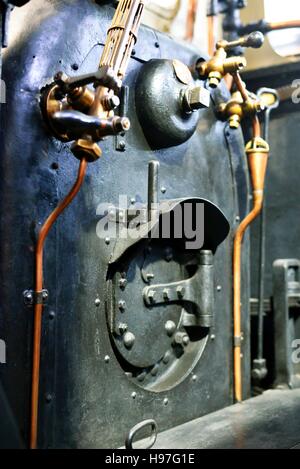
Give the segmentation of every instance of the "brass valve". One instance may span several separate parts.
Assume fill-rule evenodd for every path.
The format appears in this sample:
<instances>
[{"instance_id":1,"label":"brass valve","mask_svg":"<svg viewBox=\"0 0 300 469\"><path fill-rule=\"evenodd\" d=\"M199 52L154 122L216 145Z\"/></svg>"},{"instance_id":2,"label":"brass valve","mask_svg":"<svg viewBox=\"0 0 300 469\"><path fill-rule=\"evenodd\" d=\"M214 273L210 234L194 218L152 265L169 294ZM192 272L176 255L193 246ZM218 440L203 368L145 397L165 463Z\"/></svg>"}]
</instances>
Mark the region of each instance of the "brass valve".
<instances>
[{"instance_id":1,"label":"brass valve","mask_svg":"<svg viewBox=\"0 0 300 469\"><path fill-rule=\"evenodd\" d=\"M228 51L238 46L256 48L261 47L264 41L264 37L261 33L256 31L247 36L235 41L230 42L223 40L219 41L216 45L216 50L213 57L208 61L196 63L196 70L198 73L200 78L208 79L208 83L211 88L216 88L219 84L226 74L239 72L241 70L247 65L246 59L242 56L232 57L228 57Z\"/></svg>"},{"instance_id":2,"label":"brass valve","mask_svg":"<svg viewBox=\"0 0 300 469\"><path fill-rule=\"evenodd\" d=\"M201 62L195 66L200 78L208 79L208 83L211 88L216 88L219 84L226 74L231 73L242 70L247 64L245 57L233 57L227 58L227 52L223 47L219 47L216 51L213 57L207 62Z\"/></svg>"},{"instance_id":3,"label":"brass valve","mask_svg":"<svg viewBox=\"0 0 300 469\"><path fill-rule=\"evenodd\" d=\"M100 157L102 152L96 143L107 136L127 132L131 126L129 120L123 116L115 116L114 111L120 105L119 94L133 48L136 42L144 6L144 0L119 0L112 23L107 33L107 39L102 54L98 70L92 73L75 77L68 77L64 72L59 72L55 75L53 83L42 90L41 95L41 108L43 116L52 134L58 139L64 141L76 140L71 148L74 155L78 158L84 158L88 161L94 161ZM87 86L92 84L94 89Z\"/></svg>"},{"instance_id":4,"label":"brass valve","mask_svg":"<svg viewBox=\"0 0 300 469\"><path fill-rule=\"evenodd\" d=\"M220 117L228 120L230 128L234 129L238 129L240 125L243 118L247 116L253 116L257 113L263 110L263 106L260 101L255 98L249 97L245 102L240 92L236 90L232 95L231 99L227 103L223 103L219 105L217 111Z\"/></svg>"}]
</instances>

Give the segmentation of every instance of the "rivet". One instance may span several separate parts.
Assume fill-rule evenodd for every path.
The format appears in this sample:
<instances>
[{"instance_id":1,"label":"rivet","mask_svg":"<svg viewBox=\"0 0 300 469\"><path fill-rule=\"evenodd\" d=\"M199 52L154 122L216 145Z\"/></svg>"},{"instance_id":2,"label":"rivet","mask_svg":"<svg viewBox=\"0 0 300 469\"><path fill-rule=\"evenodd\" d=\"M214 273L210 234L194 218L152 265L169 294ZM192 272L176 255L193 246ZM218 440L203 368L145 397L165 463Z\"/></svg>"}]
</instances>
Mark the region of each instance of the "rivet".
<instances>
[{"instance_id":1,"label":"rivet","mask_svg":"<svg viewBox=\"0 0 300 469\"><path fill-rule=\"evenodd\" d=\"M169 403L168 398L165 398L163 401L163 403L165 406L168 405L168 401Z\"/></svg>"},{"instance_id":2,"label":"rivet","mask_svg":"<svg viewBox=\"0 0 300 469\"><path fill-rule=\"evenodd\" d=\"M53 398L51 393L46 393L45 398L45 399L47 403L51 403Z\"/></svg>"},{"instance_id":3,"label":"rivet","mask_svg":"<svg viewBox=\"0 0 300 469\"><path fill-rule=\"evenodd\" d=\"M124 300L120 300L118 304L119 309L124 312L126 308L126 302Z\"/></svg>"},{"instance_id":4,"label":"rivet","mask_svg":"<svg viewBox=\"0 0 300 469\"><path fill-rule=\"evenodd\" d=\"M147 375L147 374L146 372L142 372L137 378L137 379L139 382L143 382L145 379Z\"/></svg>"},{"instance_id":5,"label":"rivet","mask_svg":"<svg viewBox=\"0 0 300 469\"><path fill-rule=\"evenodd\" d=\"M159 48L160 46L159 42L156 41L155 44L154 44L156 48Z\"/></svg>"},{"instance_id":6,"label":"rivet","mask_svg":"<svg viewBox=\"0 0 300 469\"><path fill-rule=\"evenodd\" d=\"M236 216L235 220L237 221L235 222L240 222L240 217L238 216Z\"/></svg>"},{"instance_id":7,"label":"rivet","mask_svg":"<svg viewBox=\"0 0 300 469\"><path fill-rule=\"evenodd\" d=\"M217 287L217 291L220 292L222 290L222 286L218 285Z\"/></svg>"},{"instance_id":8,"label":"rivet","mask_svg":"<svg viewBox=\"0 0 300 469\"><path fill-rule=\"evenodd\" d=\"M136 399L137 395L136 391L135 393L134 391L131 395L132 398L135 399Z\"/></svg>"},{"instance_id":9,"label":"rivet","mask_svg":"<svg viewBox=\"0 0 300 469\"><path fill-rule=\"evenodd\" d=\"M136 199L135 198L131 198L130 201L130 202L133 206L136 202Z\"/></svg>"},{"instance_id":10,"label":"rivet","mask_svg":"<svg viewBox=\"0 0 300 469\"><path fill-rule=\"evenodd\" d=\"M130 332L126 332L123 339L125 347L128 349L131 349L133 346L135 342L135 336L134 334Z\"/></svg>"},{"instance_id":11,"label":"rivet","mask_svg":"<svg viewBox=\"0 0 300 469\"><path fill-rule=\"evenodd\" d=\"M54 319L56 315L54 311L50 311L49 314L49 319L53 320Z\"/></svg>"},{"instance_id":12,"label":"rivet","mask_svg":"<svg viewBox=\"0 0 300 469\"><path fill-rule=\"evenodd\" d=\"M160 365L156 364L151 371L151 375L153 376L157 376L159 370L159 366Z\"/></svg>"},{"instance_id":13,"label":"rivet","mask_svg":"<svg viewBox=\"0 0 300 469\"><path fill-rule=\"evenodd\" d=\"M100 306L101 302L102 301L98 298L96 298L95 302L95 306L98 307Z\"/></svg>"},{"instance_id":14,"label":"rivet","mask_svg":"<svg viewBox=\"0 0 300 469\"><path fill-rule=\"evenodd\" d=\"M167 321L165 325L165 329L168 335L168 336L172 336L176 329L176 325L173 321L169 320L170 321Z\"/></svg>"},{"instance_id":15,"label":"rivet","mask_svg":"<svg viewBox=\"0 0 300 469\"><path fill-rule=\"evenodd\" d=\"M110 358L107 354L104 358L105 363L109 363L110 359Z\"/></svg>"},{"instance_id":16,"label":"rivet","mask_svg":"<svg viewBox=\"0 0 300 469\"><path fill-rule=\"evenodd\" d=\"M122 277L119 281L119 285L121 289L125 289L127 285L127 279L123 278Z\"/></svg>"},{"instance_id":17,"label":"rivet","mask_svg":"<svg viewBox=\"0 0 300 469\"><path fill-rule=\"evenodd\" d=\"M163 292L163 297L165 301L168 301L169 299L169 291L168 289L164 289Z\"/></svg>"},{"instance_id":18,"label":"rivet","mask_svg":"<svg viewBox=\"0 0 300 469\"><path fill-rule=\"evenodd\" d=\"M211 338L212 341L215 340L215 335L213 333L210 338Z\"/></svg>"},{"instance_id":19,"label":"rivet","mask_svg":"<svg viewBox=\"0 0 300 469\"><path fill-rule=\"evenodd\" d=\"M171 356L170 357L170 352L166 352L164 356L162 361L163 361L164 364L168 364L170 360Z\"/></svg>"},{"instance_id":20,"label":"rivet","mask_svg":"<svg viewBox=\"0 0 300 469\"><path fill-rule=\"evenodd\" d=\"M197 376L195 375L192 376L192 381L195 382L197 380Z\"/></svg>"},{"instance_id":21,"label":"rivet","mask_svg":"<svg viewBox=\"0 0 300 469\"><path fill-rule=\"evenodd\" d=\"M124 140L121 140L119 143L119 147L122 151L123 150L126 148L126 144Z\"/></svg>"},{"instance_id":22,"label":"rivet","mask_svg":"<svg viewBox=\"0 0 300 469\"><path fill-rule=\"evenodd\" d=\"M166 187L162 186L164 187L161 187L161 193L164 194L165 194L167 190Z\"/></svg>"},{"instance_id":23,"label":"rivet","mask_svg":"<svg viewBox=\"0 0 300 469\"><path fill-rule=\"evenodd\" d=\"M147 280L151 280L155 278L153 277L155 277L153 273L147 273L146 278L147 276Z\"/></svg>"},{"instance_id":24,"label":"rivet","mask_svg":"<svg viewBox=\"0 0 300 469\"><path fill-rule=\"evenodd\" d=\"M184 297L185 293L185 288L183 286L179 286L176 291L177 291L178 298L181 299Z\"/></svg>"},{"instance_id":25,"label":"rivet","mask_svg":"<svg viewBox=\"0 0 300 469\"><path fill-rule=\"evenodd\" d=\"M109 245L111 240L109 240L111 239L107 237L106 239L105 237L105 244L108 245Z\"/></svg>"}]
</instances>

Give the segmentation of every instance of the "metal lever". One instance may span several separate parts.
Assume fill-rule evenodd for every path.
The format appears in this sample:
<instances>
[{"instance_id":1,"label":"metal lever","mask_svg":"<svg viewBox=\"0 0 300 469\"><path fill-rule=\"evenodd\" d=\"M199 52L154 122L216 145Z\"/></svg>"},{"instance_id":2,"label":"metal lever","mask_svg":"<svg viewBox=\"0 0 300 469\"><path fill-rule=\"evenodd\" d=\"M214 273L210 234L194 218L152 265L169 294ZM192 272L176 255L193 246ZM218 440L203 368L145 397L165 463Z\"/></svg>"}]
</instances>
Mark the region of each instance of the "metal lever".
<instances>
[{"instance_id":1,"label":"metal lever","mask_svg":"<svg viewBox=\"0 0 300 469\"><path fill-rule=\"evenodd\" d=\"M255 31L250 34L234 41L229 42L224 40L218 42L217 45L217 49L223 48L223 49L227 51L236 47L240 47L249 48L259 49L264 43L264 35L259 31Z\"/></svg>"},{"instance_id":2,"label":"metal lever","mask_svg":"<svg viewBox=\"0 0 300 469\"><path fill-rule=\"evenodd\" d=\"M94 116L89 116L78 111L60 111L53 114L53 120L60 132L66 133L70 139L76 139L81 138L85 135L89 135L95 142L108 135L115 135L119 133L128 131L130 128L130 122L128 118L116 116L108 119L104 119Z\"/></svg>"},{"instance_id":3,"label":"metal lever","mask_svg":"<svg viewBox=\"0 0 300 469\"><path fill-rule=\"evenodd\" d=\"M122 86L122 81L116 74L113 69L107 66L101 66L98 70L92 73L87 74L75 77L70 77L65 74L66 73L60 72L57 73L54 78L55 82L59 87L60 91L64 94L66 94L75 89L93 83L95 87L102 86L115 91L117 94Z\"/></svg>"}]
</instances>

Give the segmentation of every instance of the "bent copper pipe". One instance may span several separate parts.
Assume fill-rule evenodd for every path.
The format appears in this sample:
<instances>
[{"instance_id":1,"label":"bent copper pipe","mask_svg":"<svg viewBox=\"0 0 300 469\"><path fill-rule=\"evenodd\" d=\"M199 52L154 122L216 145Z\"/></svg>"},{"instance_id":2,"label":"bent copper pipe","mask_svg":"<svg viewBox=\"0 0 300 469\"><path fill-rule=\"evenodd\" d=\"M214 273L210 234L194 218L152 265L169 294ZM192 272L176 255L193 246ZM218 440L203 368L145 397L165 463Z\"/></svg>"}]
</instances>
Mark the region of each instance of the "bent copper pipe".
<instances>
[{"instance_id":1,"label":"bent copper pipe","mask_svg":"<svg viewBox=\"0 0 300 469\"><path fill-rule=\"evenodd\" d=\"M38 293L42 291L43 287L43 252L46 239L50 230L57 219L73 200L79 192L85 177L87 166L87 161L83 158L80 163L77 179L71 190L65 198L50 215L40 230L36 248L35 271L35 292ZM38 414L39 396L40 357L43 304L35 304L34 313L33 355L32 370L31 408L30 446L31 449L36 449L37 445Z\"/></svg>"},{"instance_id":2,"label":"bent copper pipe","mask_svg":"<svg viewBox=\"0 0 300 469\"><path fill-rule=\"evenodd\" d=\"M234 291L233 306L234 336L234 391L235 399L238 403L242 401L242 372L241 349L242 334L241 325L241 266L242 244L246 230L261 212L263 204L264 192L264 184L268 158L268 152L262 152L258 151L249 153L248 160L249 168L252 182L253 196L253 208L243 221L240 224L235 234L233 252L233 287ZM236 84L243 97L244 101L248 99L248 93L244 86L238 73L233 76ZM252 123L254 140L261 137L261 130L259 120L257 116L255 116Z\"/></svg>"},{"instance_id":3,"label":"bent copper pipe","mask_svg":"<svg viewBox=\"0 0 300 469\"><path fill-rule=\"evenodd\" d=\"M275 22L271 22L267 23L269 30L270 31L274 31L278 30L296 28L300 28L300 20L291 20L293 21Z\"/></svg>"}]
</instances>

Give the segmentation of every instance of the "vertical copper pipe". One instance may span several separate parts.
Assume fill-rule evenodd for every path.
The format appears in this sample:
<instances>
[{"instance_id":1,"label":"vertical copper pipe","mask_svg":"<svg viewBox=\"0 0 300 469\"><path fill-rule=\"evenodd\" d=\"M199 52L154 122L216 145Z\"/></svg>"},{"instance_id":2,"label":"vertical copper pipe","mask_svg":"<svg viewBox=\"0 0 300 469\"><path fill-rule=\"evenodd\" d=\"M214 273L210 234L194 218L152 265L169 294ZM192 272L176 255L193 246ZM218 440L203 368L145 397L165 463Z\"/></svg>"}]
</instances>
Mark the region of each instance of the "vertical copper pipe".
<instances>
[{"instance_id":1,"label":"vertical copper pipe","mask_svg":"<svg viewBox=\"0 0 300 469\"><path fill-rule=\"evenodd\" d=\"M253 207L251 211L241 223L236 232L234 240L233 255L233 287L234 291L233 306L234 336L234 391L235 399L238 403L242 401L242 373L241 350L242 331L241 328L241 266L242 244L245 233L250 224L255 220L262 210L264 193L264 185L268 156L268 152L256 151L249 152L248 159L249 168L252 182L253 194ZM234 81L245 102L249 99L248 93L238 73L234 73L233 76ZM252 122L253 137L256 139L261 137L261 129L258 117L255 115Z\"/></svg>"},{"instance_id":2,"label":"vertical copper pipe","mask_svg":"<svg viewBox=\"0 0 300 469\"><path fill-rule=\"evenodd\" d=\"M214 53L217 40L216 37L216 31L218 23L218 16L214 15L212 15L207 17L208 35L208 54L212 57Z\"/></svg>"},{"instance_id":3,"label":"vertical copper pipe","mask_svg":"<svg viewBox=\"0 0 300 469\"><path fill-rule=\"evenodd\" d=\"M77 179L71 190L65 198L51 214L42 227L40 231L36 248L35 275L35 292L37 293L42 291L43 287L43 254L44 246L48 233L55 222L60 215L73 200L78 193L82 185L86 173L87 163L86 159L82 159L80 163ZM30 449L36 449L37 445L38 409L39 401L39 386L40 364L41 335L43 304L35 304L34 313L33 353L32 372L31 406Z\"/></svg>"},{"instance_id":4,"label":"vertical copper pipe","mask_svg":"<svg viewBox=\"0 0 300 469\"><path fill-rule=\"evenodd\" d=\"M196 19L198 3L198 0L189 0L188 9L187 19L186 32L186 40L191 41L193 40L194 34L195 23Z\"/></svg>"}]
</instances>

